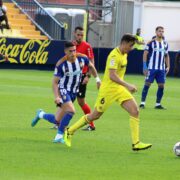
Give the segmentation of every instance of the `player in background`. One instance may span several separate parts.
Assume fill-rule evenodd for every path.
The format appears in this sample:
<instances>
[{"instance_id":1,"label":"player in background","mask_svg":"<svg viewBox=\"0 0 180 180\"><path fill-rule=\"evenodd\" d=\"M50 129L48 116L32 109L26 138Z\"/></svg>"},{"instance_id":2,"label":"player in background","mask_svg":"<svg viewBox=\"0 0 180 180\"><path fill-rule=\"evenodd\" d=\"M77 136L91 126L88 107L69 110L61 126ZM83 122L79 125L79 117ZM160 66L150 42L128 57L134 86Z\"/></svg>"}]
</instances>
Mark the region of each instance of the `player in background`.
<instances>
[{"instance_id":1,"label":"player in background","mask_svg":"<svg viewBox=\"0 0 180 180\"><path fill-rule=\"evenodd\" d=\"M145 45L143 37L141 35L141 28L138 28L136 32L136 35L135 36L137 40L134 46L134 49L139 50L144 50L144 45Z\"/></svg>"},{"instance_id":2,"label":"player in background","mask_svg":"<svg viewBox=\"0 0 180 180\"><path fill-rule=\"evenodd\" d=\"M77 51L78 52L86 55L93 64L94 64L94 57L93 50L90 44L83 40L84 34L84 29L81 27L76 27L74 32L74 36L75 40L73 42L75 43ZM83 69L83 73L82 78L80 85L78 94L77 95L77 99L78 103L82 110L83 110L84 114L88 114L92 111L91 110L85 99L86 94L86 90L89 79L91 75L90 74L89 70L87 66L86 65ZM95 130L95 126L93 122L90 122L88 126L84 129L83 130L91 131Z\"/></svg>"},{"instance_id":3,"label":"player in background","mask_svg":"<svg viewBox=\"0 0 180 180\"><path fill-rule=\"evenodd\" d=\"M164 93L164 86L167 73L168 74L170 67L170 63L168 51L168 44L164 39L164 29L162 26L158 26L155 31L156 35L154 39L151 40L147 45L144 51L143 58L143 72L146 78L145 79L145 83L142 92L140 108L145 108L145 103L149 88L154 81L154 78L158 84L158 88L156 96L156 100L155 109L166 109L161 105L161 101ZM147 63L148 61L148 65L147 67Z\"/></svg>"},{"instance_id":4,"label":"player in background","mask_svg":"<svg viewBox=\"0 0 180 180\"><path fill-rule=\"evenodd\" d=\"M60 143L64 143L63 138L64 130L65 128L69 123L73 116L75 112L75 109L73 103L76 98L82 76L82 71L84 67L84 66L88 66L88 68L90 68L93 75L96 78L97 84L98 89L100 85L100 80L97 74L97 72L94 66L85 55L77 53L76 52L76 46L71 42L66 42L65 45L65 56L57 62L54 73L54 77L52 83L53 91L55 99L54 101L55 103L58 107L56 114L57 115L45 113L44 111L40 109L37 113L35 117L32 121L31 126L33 127L38 123L40 119L44 119L54 124L59 124L58 127L58 131L56 136L54 140L55 143L59 142ZM62 116L61 120L59 125L60 116Z\"/></svg>"},{"instance_id":5,"label":"player in background","mask_svg":"<svg viewBox=\"0 0 180 180\"><path fill-rule=\"evenodd\" d=\"M10 28L7 15L7 10L6 6L3 5L3 1L1 0L0 1L0 28L3 34L3 29L5 28L6 29L10 29ZM2 24L3 21L5 21L5 24Z\"/></svg>"},{"instance_id":6,"label":"player in background","mask_svg":"<svg viewBox=\"0 0 180 180\"><path fill-rule=\"evenodd\" d=\"M109 107L113 102L117 102L121 106L129 113L130 117L130 123L132 138L132 150L141 150L149 148L153 145L149 144L145 144L139 141L139 112L137 104L132 94L137 91L136 86L125 81L124 80L124 75L126 70L127 62L127 55L129 51L133 48L136 39L133 35L129 34L125 34L122 38L119 46L113 49L110 53L107 59L105 72L101 86L98 95L95 105L94 111L87 115L82 116L78 121L68 128L66 130L64 135L64 139L67 146L71 146L71 140L72 136L75 132L77 130L92 121L99 119L101 116Z\"/></svg>"}]
</instances>

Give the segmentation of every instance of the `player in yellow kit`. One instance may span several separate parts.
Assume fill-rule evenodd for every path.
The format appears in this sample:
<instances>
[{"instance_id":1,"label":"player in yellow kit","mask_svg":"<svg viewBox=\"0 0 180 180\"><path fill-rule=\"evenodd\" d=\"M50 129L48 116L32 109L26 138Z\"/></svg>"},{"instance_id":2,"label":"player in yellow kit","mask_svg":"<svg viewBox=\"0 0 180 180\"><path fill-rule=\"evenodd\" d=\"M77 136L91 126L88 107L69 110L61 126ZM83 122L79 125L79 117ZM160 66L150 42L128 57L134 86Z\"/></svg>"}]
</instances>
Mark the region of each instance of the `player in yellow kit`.
<instances>
[{"instance_id":1,"label":"player in yellow kit","mask_svg":"<svg viewBox=\"0 0 180 180\"><path fill-rule=\"evenodd\" d=\"M117 102L120 105L129 113L130 117L130 123L132 139L132 150L141 150L149 148L153 145L149 144L145 144L139 141L139 110L136 102L132 94L137 91L136 86L128 83L124 80L124 75L126 70L127 62L127 54L132 48L136 40L134 36L130 34L126 34L122 37L120 45L112 50L109 55L106 63L106 67L104 76L99 92L98 97L96 101L95 108L93 112L87 115L82 116L79 120L65 131L64 139L67 146L71 146L71 140L72 136L76 130L89 123L90 122L100 118L100 117L107 109L113 102Z\"/></svg>"}]
</instances>

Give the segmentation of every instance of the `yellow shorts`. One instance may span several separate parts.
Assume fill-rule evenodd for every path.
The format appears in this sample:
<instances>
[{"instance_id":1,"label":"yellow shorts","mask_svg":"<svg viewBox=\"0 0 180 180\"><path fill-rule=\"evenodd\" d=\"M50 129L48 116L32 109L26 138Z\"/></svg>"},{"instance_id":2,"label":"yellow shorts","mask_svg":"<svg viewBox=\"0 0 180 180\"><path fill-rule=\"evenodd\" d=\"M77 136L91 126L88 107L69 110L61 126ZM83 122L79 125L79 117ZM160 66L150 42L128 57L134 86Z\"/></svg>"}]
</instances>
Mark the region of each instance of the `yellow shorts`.
<instances>
[{"instance_id":1,"label":"yellow shorts","mask_svg":"<svg viewBox=\"0 0 180 180\"><path fill-rule=\"evenodd\" d=\"M109 88L107 89L100 89L95 105L95 107L97 110L97 111L101 112L105 112L113 102L116 102L121 105L124 101L132 99L134 99L134 98L130 92L124 87L120 86L122 87L116 89L115 91L113 88L113 90Z\"/></svg>"}]
</instances>

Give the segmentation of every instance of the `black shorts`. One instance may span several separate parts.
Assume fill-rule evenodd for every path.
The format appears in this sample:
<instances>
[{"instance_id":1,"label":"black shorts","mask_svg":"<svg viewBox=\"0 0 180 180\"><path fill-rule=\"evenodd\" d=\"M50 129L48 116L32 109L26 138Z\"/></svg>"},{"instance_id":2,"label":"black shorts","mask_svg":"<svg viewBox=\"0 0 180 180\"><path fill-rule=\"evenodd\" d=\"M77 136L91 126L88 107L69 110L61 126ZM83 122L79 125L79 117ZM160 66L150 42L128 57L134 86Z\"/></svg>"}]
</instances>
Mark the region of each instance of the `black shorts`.
<instances>
[{"instance_id":1,"label":"black shorts","mask_svg":"<svg viewBox=\"0 0 180 180\"><path fill-rule=\"evenodd\" d=\"M82 77L79 88L79 92L77 93L77 97L80 98L85 98L86 92L86 90L87 84L82 84L83 81L86 76L86 74L83 74Z\"/></svg>"}]
</instances>

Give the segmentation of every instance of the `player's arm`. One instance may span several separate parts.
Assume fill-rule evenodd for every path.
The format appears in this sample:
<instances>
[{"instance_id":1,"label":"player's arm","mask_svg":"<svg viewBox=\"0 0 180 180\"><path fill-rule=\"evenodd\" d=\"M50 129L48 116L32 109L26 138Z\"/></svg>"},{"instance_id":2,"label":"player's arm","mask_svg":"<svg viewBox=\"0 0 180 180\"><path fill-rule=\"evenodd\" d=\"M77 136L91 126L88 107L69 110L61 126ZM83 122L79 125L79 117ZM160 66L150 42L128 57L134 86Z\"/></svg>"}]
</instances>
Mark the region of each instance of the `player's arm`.
<instances>
[{"instance_id":1,"label":"player's arm","mask_svg":"<svg viewBox=\"0 0 180 180\"><path fill-rule=\"evenodd\" d=\"M144 50L143 57L143 73L146 77L148 73L147 62L148 54L148 50Z\"/></svg>"},{"instance_id":2,"label":"player's arm","mask_svg":"<svg viewBox=\"0 0 180 180\"><path fill-rule=\"evenodd\" d=\"M169 54L166 54L165 57L166 69L166 73L167 75L170 69L170 61Z\"/></svg>"},{"instance_id":3,"label":"player's arm","mask_svg":"<svg viewBox=\"0 0 180 180\"><path fill-rule=\"evenodd\" d=\"M94 65L94 55L93 50L90 44L89 43L87 50L87 55L92 64Z\"/></svg>"},{"instance_id":4,"label":"player's arm","mask_svg":"<svg viewBox=\"0 0 180 180\"><path fill-rule=\"evenodd\" d=\"M99 77L96 69L92 63L90 62L89 61L89 66L88 64L90 71L91 71L94 78L96 79L97 86L98 90L101 84L101 81Z\"/></svg>"},{"instance_id":5,"label":"player's arm","mask_svg":"<svg viewBox=\"0 0 180 180\"><path fill-rule=\"evenodd\" d=\"M56 76L54 76L52 82L52 87L54 95L55 100L53 101L57 104L61 104L62 103L62 99L61 99L58 86L58 81L59 83L60 78Z\"/></svg>"},{"instance_id":6,"label":"player's arm","mask_svg":"<svg viewBox=\"0 0 180 180\"><path fill-rule=\"evenodd\" d=\"M90 44L89 43L89 47L87 49L87 54L90 61L94 66L94 55L93 50ZM89 69L86 75L89 79L90 78L92 73L90 69Z\"/></svg>"},{"instance_id":7,"label":"player's arm","mask_svg":"<svg viewBox=\"0 0 180 180\"><path fill-rule=\"evenodd\" d=\"M120 85L124 86L125 87L132 93L136 92L137 90L136 86L128 83L120 78L117 73L117 70L115 69L109 69L109 75L110 79Z\"/></svg>"}]
</instances>

